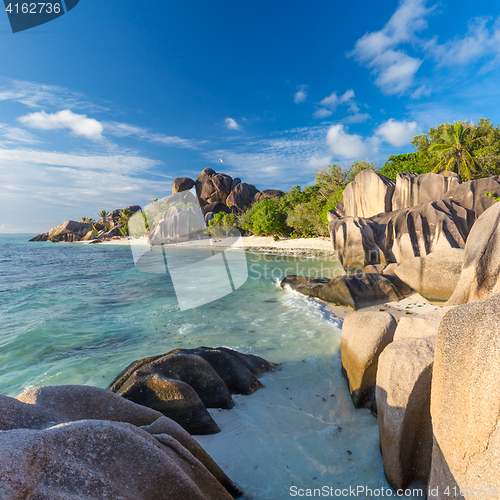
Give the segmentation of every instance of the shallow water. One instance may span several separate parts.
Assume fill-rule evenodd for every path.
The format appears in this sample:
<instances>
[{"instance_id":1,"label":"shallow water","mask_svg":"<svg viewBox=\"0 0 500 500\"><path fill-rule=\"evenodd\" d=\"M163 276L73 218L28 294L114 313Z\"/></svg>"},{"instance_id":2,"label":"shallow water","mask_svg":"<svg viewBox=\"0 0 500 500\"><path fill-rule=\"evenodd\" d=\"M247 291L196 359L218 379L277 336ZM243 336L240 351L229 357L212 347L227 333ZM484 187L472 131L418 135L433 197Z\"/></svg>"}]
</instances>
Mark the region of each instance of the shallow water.
<instances>
[{"instance_id":1,"label":"shallow water","mask_svg":"<svg viewBox=\"0 0 500 500\"><path fill-rule=\"evenodd\" d=\"M223 346L258 355L281 364L279 370L262 378L265 387L250 396L234 396L236 404L232 410L210 410L223 432L196 438L246 494L246 498L267 499L290 498L290 488L353 487L387 488L380 457L376 419L368 410L354 410L341 371L339 350L341 321L313 300L277 286L277 280L292 269L320 275L338 268L338 263L311 259L248 254L249 278L243 286L228 296L193 309L180 311L170 277L165 274L146 274L136 270L129 247L40 243L27 243L28 235L1 235L0 240L0 394L14 396L31 386L63 384L84 384L106 387L121 370L134 360L180 347ZM360 494L357 498L373 498L371 494Z\"/></svg>"}]
</instances>

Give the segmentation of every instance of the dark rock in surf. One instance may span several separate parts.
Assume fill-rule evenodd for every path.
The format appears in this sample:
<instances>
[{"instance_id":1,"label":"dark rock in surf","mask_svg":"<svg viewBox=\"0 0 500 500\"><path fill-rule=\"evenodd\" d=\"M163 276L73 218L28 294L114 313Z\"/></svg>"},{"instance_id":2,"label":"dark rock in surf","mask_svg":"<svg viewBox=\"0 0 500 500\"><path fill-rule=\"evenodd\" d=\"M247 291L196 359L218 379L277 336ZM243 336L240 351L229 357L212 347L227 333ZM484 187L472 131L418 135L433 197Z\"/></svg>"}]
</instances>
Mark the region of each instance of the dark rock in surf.
<instances>
[{"instance_id":1,"label":"dark rock in surf","mask_svg":"<svg viewBox=\"0 0 500 500\"><path fill-rule=\"evenodd\" d=\"M176 421L192 434L218 433L219 429L205 408L212 407L230 409L233 405L231 394L251 394L256 390L263 387L258 378L268 371L274 370L276 365L256 356L242 354L227 348L214 349L205 347L194 349L178 349L163 355L143 359L130 364L112 383L108 389L137 403L153 408Z\"/></svg>"}]
</instances>

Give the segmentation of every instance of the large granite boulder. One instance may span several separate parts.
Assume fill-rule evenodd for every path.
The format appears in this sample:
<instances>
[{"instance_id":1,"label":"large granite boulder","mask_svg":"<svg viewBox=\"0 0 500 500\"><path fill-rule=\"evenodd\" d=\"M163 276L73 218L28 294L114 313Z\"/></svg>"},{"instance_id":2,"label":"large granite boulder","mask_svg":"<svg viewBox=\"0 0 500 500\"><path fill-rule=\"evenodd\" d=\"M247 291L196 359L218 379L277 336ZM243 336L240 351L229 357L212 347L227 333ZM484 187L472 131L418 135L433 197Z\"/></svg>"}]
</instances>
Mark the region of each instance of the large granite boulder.
<instances>
[{"instance_id":1,"label":"large granite boulder","mask_svg":"<svg viewBox=\"0 0 500 500\"><path fill-rule=\"evenodd\" d=\"M177 422L192 434L211 434L221 431L206 409L210 407L229 409L233 407L231 394L250 394L263 386L258 379L264 372L276 369L274 364L255 356L241 354L229 349L200 347L195 349L177 349L166 354L142 359L134 362L124 369L109 386L110 390L134 402L158 411Z\"/></svg>"},{"instance_id":2,"label":"large granite boulder","mask_svg":"<svg viewBox=\"0 0 500 500\"><path fill-rule=\"evenodd\" d=\"M377 214L392 211L392 198L395 187L394 181L372 170L365 170L357 174L353 182L348 184L344 191L342 200L337 204L336 211L341 217L370 217Z\"/></svg>"},{"instance_id":3,"label":"large granite boulder","mask_svg":"<svg viewBox=\"0 0 500 500\"><path fill-rule=\"evenodd\" d=\"M392 210L397 210L414 207L445 198L445 194L450 190L460 185L460 180L456 174L452 173L445 176L440 174L428 173L419 175L414 173L404 172L397 175L395 188L392 200Z\"/></svg>"},{"instance_id":4,"label":"large granite boulder","mask_svg":"<svg viewBox=\"0 0 500 500\"><path fill-rule=\"evenodd\" d=\"M439 249L464 248L470 229L475 221L475 213L449 200L438 200L418 207L382 214L369 218L333 218L328 225L333 247L344 268L362 269L366 266L387 263L400 263L410 258L424 256Z\"/></svg>"},{"instance_id":5,"label":"large granite boulder","mask_svg":"<svg viewBox=\"0 0 500 500\"><path fill-rule=\"evenodd\" d=\"M404 297L388 277L377 273L365 274L336 277L330 280L323 278L306 278L295 275L288 275L281 281L280 286L283 288L287 286L300 293L319 298L325 301L346 306L355 310L365 307L387 302L400 300Z\"/></svg>"},{"instance_id":6,"label":"large granite boulder","mask_svg":"<svg viewBox=\"0 0 500 500\"><path fill-rule=\"evenodd\" d=\"M463 268L454 292L447 305L454 305L481 300L500 292L500 203L496 202L478 218L471 231L465 247Z\"/></svg>"},{"instance_id":7,"label":"large granite boulder","mask_svg":"<svg viewBox=\"0 0 500 500\"><path fill-rule=\"evenodd\" d=\"M175 179L174 179L172 183L172 194L174 194L185 191L188 191L194 187L196 182L193 179L185 177L180 177Z\"/></svg>"},{"instance_id":8,"label":"large granite boulder","mask_svg":"<svg viewBox=\"0 0 500 500\"><path fill-rule=\"evenodd\" d=\"M32 418L47 412L57 416L52 420L48 420L49 424L71 421L92 419L124 422L139 426L145 426L151 424L163 415L157 411L141 406L119 396L108 390L90 386L63 385L59 386L52 386L38 387L26 390L14 399L8 398L1 404L3 412L7 412L9 407L9 401L12 408L12 413L8 413L9 418L0 423L0 430L6 430L18 428L44 428L48 426L44 417L38 425L34 424Z\"/></svg>"},{"instance_id":9,"label":"large granite boulder","mask_svg":"<svg viewBox=\"0 0 500 500\"><path fill-rule=\"evenodd\" d=\"M231 188L233 179L229 176L225 174L219 174L210 168L206 168L201 172L196 181L196 190L198 198L205 200L207 203L220 202L225 203L228 196L231 191Z\"/></svg>"},{"instance_id":10,"label":"large granite boulder","mask_svg":"<svg viewBox=\"0 0 500 500\"><path fill-rule=\"evenodd\" d=\"M393 341L395 341L410 337L431 337L437 335L440 323L447 312L453 308L450 306L443 306L431 311L413 315L406 315L400 318L395 332Z\"/></svg>"},{"instance_id":11,"label":"large granite boulder","mask_svg":"<svg viewBox=\"0 0 500 500\"><path fill-rule=\"evenodd\" d=\"M93 228L91 223L78 222L70 220L67 220L58 226L54 227L49 231L47 239L53 242L59 242L64 241L68 242L79 241Z\"/></svg>"},{"instance_id":12,"label":"large granite boulder","mask_svg":"<svg viewBox=\"0 0 500 500\"><path fill-rule=\"evenodd\" d=\"M218 202L214 202L208 204L203 207L203 212L204 210L205 214L211 213L216 214L222 212L227 213L227 214L231 213L230 209L224 203Z\"/></svg>"},{"instance_id":13,"label":"large granite boulder","mask_svg":"<svg viewBox=\"0 0 500 500\"><path fill-rule=\"evenodd\" d=\"M255 197L258 192L257 188L255 186L245 183L240 182L232 188L230 193L225 201L228 206L235 206L239 209L247 208L253 204L255 200Z\"/></svg>"},{"instance_id":14,"label":"large granite boulder","mask_svg":"<svg viewBox=\"0 0 500 500\"><path fill-rule=\"evenodd\" d=\"M385 474L388 481L395 489L404 489L412 483L417 481L426 484L430 473L430 459L432 451L432 428L430 412L430 397L435 340L435 335L426 337L407 337L395 340L387 346L379 357L376 381L376 400L380 442Z\"/></svg>"},{"instance_id":15,"label":"large granite boulder","mask_svg":"<svg viewBox=\"0 0 500 500\"><path fill-rule=\"evenodd\" d=\"M181 498L212 499L239 497L243 493L224 473L193 438L177 424L159 413L126 400L107 390L85 386L54 386L32 389L15 398L0 396L0 493L2 500L17 500L21 498L71 498L77 500L86 500L90 498L121 498L128 500L176 499Z\"/></svg>"},{"instance_id":16,"label":"large granite boulder","mask_svg":"<svg viewBox=\"0 0 500 500\"><path fill-rule=\"evenodd\" d=\"M477 219L485 210L495 204L494 198L500 196L500 176L493 176L487 178L469 181L462 184L451 189L446 193L445 197L456 202L465 208L474 212ZM485 194L490 192L492 196Z\"/></svg>"},{"instance_id":17,"label":"large granite boulder","mask_svg":"<svg viewBox=\"0 0 500 500\"><path fill-rule=\"evenodd\" d=\"M462 269L462 265L464 257L464 249L448 248L449 249L438 250L422 257L416 257L408 259L398 266L395 273L401 280L425 298L431 302L446 302L452 295L458 282Z\"/></svg>"},{"instance_id":18,"label":"large granite boulder","mask_svg":"<svg viewBox=\"0 0 500 500\"><path fill-rule=\"evenodd\" d=\"M429 484L430 491L438 492L438 496L432 493L428 498L441 499L447 486L451 492L450 498L462 498L453 492L462 488L466 498L478 498L497 489L500 482L500 321L500 293L487 299L454 307L442 320L437 337L431 399L431 409L434 437L432 467ZM478 487L483 487L482 494Z\"/></svg>"},{"instance_id":19,"label":"large granite boulder","mask_svg":"<svg viewBox=\"0 0 500 500\"><path fill-rule=\"evenodd\" d=\"M373 311L363 312L359 311L351 313L344 319L341 336L341 349L342 371L348 382L349 389L353 403L356 408L367 407L376 413L375 390L378 359L385 347L392 342L397 323L393 316L387 312Z\"/></svg>"}]
</instances>

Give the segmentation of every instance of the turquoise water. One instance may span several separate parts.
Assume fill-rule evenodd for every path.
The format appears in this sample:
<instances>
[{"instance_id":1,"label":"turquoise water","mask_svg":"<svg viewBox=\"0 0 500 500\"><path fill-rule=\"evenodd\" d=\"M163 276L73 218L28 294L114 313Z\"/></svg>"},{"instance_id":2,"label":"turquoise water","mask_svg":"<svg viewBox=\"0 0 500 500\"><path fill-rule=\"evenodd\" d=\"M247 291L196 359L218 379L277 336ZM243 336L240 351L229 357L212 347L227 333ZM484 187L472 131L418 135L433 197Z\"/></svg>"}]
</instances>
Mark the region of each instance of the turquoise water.
<instances>
[{"instance_id":1,"label":"turquoise water","mask_svg":"<svg viewBox=\"0 0 500 500\"><path fill-rule=\"evenodd\" d=\"M244 490L248 498L265 499L290 498L290 487L307 488L363 486L373 488L386 487L379 450L376 420L367 410L354 410L340 368L340 320L309 298L279 288L276 280L291 269L325 273L338 267L336 262L248 254L249 278L243 286L228 296L194 309L183 311L179 309L169 275L140 273L134 266L130 247L26 242L31 235L0 235L0 394L14 396L31 386L63 384L85 384L105 387L130 362L143 357L163 353L178 347L223 346L254 354L282 364L279 370L262 378L265 388L249 396L236 396L233 410L210 410L223 431L217 435L196 437L213 457ZM373 498L362 494L357 498Z\"/></svg>"}]
</instances>

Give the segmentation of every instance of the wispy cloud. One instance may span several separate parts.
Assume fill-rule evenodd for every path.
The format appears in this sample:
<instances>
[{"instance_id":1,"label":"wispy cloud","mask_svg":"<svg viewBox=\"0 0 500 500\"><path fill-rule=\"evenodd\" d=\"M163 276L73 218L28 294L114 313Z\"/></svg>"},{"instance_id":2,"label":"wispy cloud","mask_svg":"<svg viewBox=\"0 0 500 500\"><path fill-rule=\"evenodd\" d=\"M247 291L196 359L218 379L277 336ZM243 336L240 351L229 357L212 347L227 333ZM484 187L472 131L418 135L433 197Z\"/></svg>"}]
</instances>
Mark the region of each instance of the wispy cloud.
<instances>
[{"instance_id":1,"label":"wispy cloud","mask_svg":"<svg viewBox=\"0 0 500 500\"><path fill-rule=\"evenodd\" d=\"M313 117L319 119L325 118L330 116L334 113L330 110L325 108L319 108L321 109L317 109L313 114Z\"/></svg>"},{"instance_id":2,"label":"wispy cloud","mask_svg":"<svg viewBox=\"0 0 500 500\"><path fill-rule=\"evenodd\" d=\"M351 115L342 120L344 123L348 124L363 123L371 119L371 118L370 114L366 113L357 113L353 115Z\"/></svg>"},{"instance_id":3,"label":"wispy cloud","mask_svg":"<svg viewBox=\"0 0 500 500\"><path fill-rule=\"evenodd\" d=\"M402 0L398 8L382 30L368 33L357 41L354 48L348 55L353 57L360 63L371 69L375 77L375 83L385 94L400 94L412 87L416 73L422 63L421 59L409 55L402 49L398 49L399 45L418 41L415 34L427 27L427 16L435 9L426 7L426 0Z\"/></svg>"},{"instance_id":4,"label":"wispy cloud","mask_svg":"<svg viewBox=\"0 0 500 500\"><path fill-rule=\"evenodd\" d=\"M52 107L56 108L87 109L95 111L107 111L106 107L91 102L83 95L79 93L71 91L66 88L59 86L42 84L35 82L16 80L4 80L0 84L0 101L12 101L20 103L31 108L43 108Z\"/></svg>"},{"instance_id":5,"label":"wispy cloud","mask_svg":"<svg viewBox=\"0 0 500 500\"><path fill-rule=\"evenodd\" d=\"M35 144L41 142L34 135L27 131L23 129L16 127L11 126L7 124L0 123L0 138L2 138L2 144L16 143Z\"/></svg>"},{"instance_id":6,"label":"wispy cloud","mask_svg":"<svg viewBox=\"0 0 500 500\"><path fill-rule=\"evenodd\" d=\"M287 189L296 184L302 184L311 181L311 172L324 165L319 159L328 160L331 156L326 145L326 138L327 128L322 126L297 128L283 131L277 131L269 138L255 138L251 141L242 141L238 143L232 143L232 150L220 149L207 152L203 154L211 163L220 165L220 158L224 158L224 172L230 175L240 177L247 182L256 182L259 189L273 188Z\"/></svg>"},{"instance_id":7,"label":"wispy cloud","mask_svg":"<svg viewBox=\"0 0 500 500\"><path fill-rule=\"evenodd\" d=\"M170 146L191 149L195 149L203 142L181 138L177 136L170 136L163 134L153 132L148 129L125 123L115 122L110 122L103 122L104 132L107 135L111 135L115 137L131 137L153 143L161 144L166 146Z\"/></svg>"},{"instance_id":8,"label":"wispy cloud","mask_svg":"<svg viewBox=\"0 0 500 500\"><path fill-rule=\"evenodd\" d=\"M319 104L322 107L316 110L313 114L314 118L324 118L329 116L336 111L337 107L345 103L348 107L350 113L359 113L359 108L357 104L354 99L355 94L353 89L349 89L341 95L337 95L337 93L333 92L328 96L321 100Z\"/></svg>"},{"instance_id":9,"label":"wispy cloud","mask_svg":"<svg viewBox=\"0 0 500 500\"><path fill-rule=\"evenodd\" d=\"M298 89L294 96L294 103L299 104L305 102L307 98L307 91L308 85L301 85L296 88Z\"/></svg>"},{"instance_id":10,"label":"wispy cloud","mask_svg":"<svg viewBox=\"0 0 500 500\"><path fill-rule=\"evenodd\" d=\"M44 111L36 112L22 116L18 120L26 126L40 130L54 130L69 129L73 135L93 140L99 140L103 139L102 133L104 128L102 124L98 121L85 115L74 113L70 109L66 109L55 113L47 113Z\"/></svg>"},{"instance_id":11,"label":"wispy cloud","mask_svg":"<svg viewBox=\"0 0 500 500\"><path fill-rule=\"evenodd\" d=\"M51 152L33 149L0 149L0 159L2 162L1 170L7 168L8 164L13 165L17 163L52 166L64 166L79 169L96 170L127 173L136 172L144 172L160 164L160 162L146 157L123 154L76 154L56 152Z\"/></svg>"},{"instance_id":12,"label":"wispy cloud","mask_svg":"<svg viewBox=\"0 0 500 500\"><path fill-rule=\"evenodd\" d=\"M477 17L469 20L467 33L461 37L457 37L442 44L438 43L437 38L434 38L425 44L425 48L435 59L440 66L449 66L464 65L472 62L476 62L485 57L494 56L496 59L500 53L500 17L495 21L491 27L487 26L492 22L492 17Z\"/></svg>"},{"instance_id":13,"label":"wispy cloud","mask_svg":"<svg viewBox=\"0 0 500 500\"><path fill-rule=\"evenodd\" d=\"M237 131L241 129L240 125L232 118L229 117L224 120L225 127L231 130L235 130Z\"/></svg>"}]
</instances>

